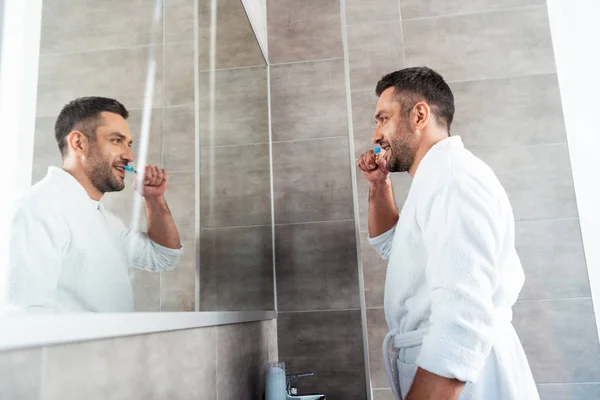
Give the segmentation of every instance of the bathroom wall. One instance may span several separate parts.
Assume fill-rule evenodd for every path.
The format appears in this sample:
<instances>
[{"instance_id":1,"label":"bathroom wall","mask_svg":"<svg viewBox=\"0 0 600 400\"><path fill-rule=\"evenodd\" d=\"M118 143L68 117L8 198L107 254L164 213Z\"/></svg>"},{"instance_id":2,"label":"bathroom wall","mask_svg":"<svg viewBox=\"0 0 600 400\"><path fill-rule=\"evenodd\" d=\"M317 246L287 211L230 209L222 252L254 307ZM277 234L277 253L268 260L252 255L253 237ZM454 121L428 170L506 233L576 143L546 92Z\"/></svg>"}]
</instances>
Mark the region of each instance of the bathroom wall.
<instances>
[{"instance_id":1,"label":"bathroom wall","mask_svg":"<svg viewBox=\"0 0 600 400\"><path fill-rule=\"evenodd\" d=\"M177 331L26 349L0 353L0 398L4 400L70 400L107 398L112 399L145 400L151 399L210 400L258 400L264 397L264 363L277 359L276 320Z\"/></svg>"},{"instance_id":2,"label":"bathroom wall","mask_svg":"<svg viewBox=\"0 0 600 400\"><path fill-rule=\"evenodd\" d=\"M582 400L600 397L600 352L582 243L545 0L478 1L410 0L378 0L374 1L346 0L346 9L350 78L356 157L371 146L368 142L373 130L372 117L376 102L374 84L383 74L407 66L426 65L435 69L449 81L456 99L456 114L452 134L461 136L466 146L493 168L509 194L516 218L517 246L526 274L526 282L518 302L514 308L514 323L529 359L542 399L563 399ZM386 265L367 244L367 186L361 176L357 177L361 240L360 246L364 273L371 380L375 400L392 399L380 354L380 344L387 330L383 310L383 291ZM396 200L401 207L409 188L410 176L393 176Z\"/></svg>"},{"instance_id":3,"label":"bathroom wall","mask_svg":"<svg viewBox=\"0 0 600 400\"><path fill-rule=\"evenodd\" d=\"M297 380L299 393L325 393L328 399L366 399L366 389L356 239L350 163L348 121L339 0L268 0L267 15L271 89L275 226L275 256L277 289L279 357L287 364L288 373L314 372L316 376Z\"/></svg>"},{"instance_id":4,"label":"bathroom wall","mask_svg":"<svg viewBox=\"0 0 600 400\"><path fill-rule=\"evenodd\" d=\"M34 143L33 183L45 176L48 165L61 165L60 155L54 138L53 127L57 116L63 105L78 97L92 95L114 97L124 104L130 112L128 123L134 139L133 151L136 156L139 152L139 139L149 58L153 53L157 64L147 162L167 169L170 179L167 198L186 249L184 257L175 271L157 274L138 270L131 270L136 309L140 311L193 311L195 306L195 206L194 149L193 0L165 0L164 5L164 18L152 25L155 1L113 0L99 2L90 0L74 2L62 0L45 0L43 4L39 72L36 129ZM106 207L122 218L127 225L131 223L134 194L129 180L123 192L107 194L103 200ZM145 217L143 211L139 226L145 227Z\"/></svg>"}]
</instances>

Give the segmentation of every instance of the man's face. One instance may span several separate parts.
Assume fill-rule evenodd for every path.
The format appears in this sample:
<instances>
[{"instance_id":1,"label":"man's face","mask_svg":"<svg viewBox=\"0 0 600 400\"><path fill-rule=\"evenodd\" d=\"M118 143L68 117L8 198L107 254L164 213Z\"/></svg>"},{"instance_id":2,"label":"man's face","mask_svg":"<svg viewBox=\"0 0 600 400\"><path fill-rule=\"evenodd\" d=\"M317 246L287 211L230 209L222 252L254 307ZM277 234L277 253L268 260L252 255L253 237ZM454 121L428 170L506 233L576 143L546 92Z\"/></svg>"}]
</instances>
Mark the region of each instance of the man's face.
<instances>
[{"instance_id":1,"label":"man's face","mask_svg":"<svg viewBox=\"0 0 600 400\"><path fill-rule=\"evenodd\" d=\"M394 88L390 87L383 92L379 98L377 105L375 114L376 126L373 136L373 143L377 144L382 148L386 150L385 156L387 163L387 169L391 172L408 172L414 162L416 153L419 145L419 140L414 131L412 131L409 118L409 114L402 110L401 104L394 98Z\"/></svg>"},{"instance_id":2,"label":"man's face","mask_svg":"<svg viewBox=\"0 0 600 400\"><path fill-rule=\"evenodd\" d=\"M130 132L127 124L124 118L117 114L106 112L101 112L102 121L96 130L95 139L90 139L90 145L88 154L84 162L84 167L91 182L100 192L104 193L123 190L125 185L124 181L125 175L124 166L133 161L133 156L131 150L132 141Z\"/></svg>"}]
</instances>

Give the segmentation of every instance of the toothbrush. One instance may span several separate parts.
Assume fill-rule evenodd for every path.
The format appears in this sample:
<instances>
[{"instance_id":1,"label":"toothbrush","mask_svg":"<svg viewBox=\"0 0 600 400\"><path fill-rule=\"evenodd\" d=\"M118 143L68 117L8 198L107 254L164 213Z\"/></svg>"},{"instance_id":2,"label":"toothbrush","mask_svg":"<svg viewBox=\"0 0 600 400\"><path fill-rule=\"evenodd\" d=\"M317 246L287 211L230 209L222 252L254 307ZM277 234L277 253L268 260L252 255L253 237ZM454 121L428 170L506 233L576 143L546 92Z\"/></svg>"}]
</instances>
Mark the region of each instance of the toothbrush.
<instances>
[{"instance_id":1,"label":"toothbrush","mask_svg":"<svg viewBox=\"0 0 600 400\"><path fill-rule=\"evenodd\" d=\"M137 172L134 167L130 166L124 166L124 169L129 172L132 172L137 174Z\"/></svg>"},{"instance_id":2,"label":"toothbrush","mask_svg":"<svg viewBox=\"0 0 600 400\"><path fill-rule=\"evenodd\" d=\"M380 147L376 147L375 149L374 147L374 153L376 161L378 161L381 154L381 149Z\"/></svg>"}]
</instances>

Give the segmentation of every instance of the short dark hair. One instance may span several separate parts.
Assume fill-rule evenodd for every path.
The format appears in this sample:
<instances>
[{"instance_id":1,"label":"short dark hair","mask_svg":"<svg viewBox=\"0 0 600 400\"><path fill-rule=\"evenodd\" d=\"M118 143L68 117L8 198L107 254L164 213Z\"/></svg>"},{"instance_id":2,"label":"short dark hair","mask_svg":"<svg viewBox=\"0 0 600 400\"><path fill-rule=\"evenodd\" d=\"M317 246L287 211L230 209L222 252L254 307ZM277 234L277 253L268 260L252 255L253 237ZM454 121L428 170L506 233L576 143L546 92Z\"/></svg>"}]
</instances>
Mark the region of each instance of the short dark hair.
<instances>
[{"instance_id":1,"label":"short dark hair","mask_svg":"<svg viewBox=\"0 0 600 400\"><path fill-rule=\"evenodd\" d=\"M122 103L114 99L102 97L81 97L70 102L63 107L55 123L55 136L60 152L64 159L68 149L66 137L74 130L78 130L91 139L95 138L95 133L97 128L101 121L100 112L109 112L117 114L127 119L129 115L127 110Z\"/></svg>"},{"instance_id":2,"label":"short dark hair","mask_svg":"<svg viewBox=\"0 0 600 400\"><path fill-rule=\"evenodd\" d=\"M376 93L378 97L388 88L394 87L394 94L401 104L405 112L409 112L418 101L426 101L430 106L433 114L439 124L446 127L449 134L455 111L454 98L451 89L440 74L427 67L412 67L399 70L388 74L381 78L376 87Z\"/></svg>"}]
</instances>

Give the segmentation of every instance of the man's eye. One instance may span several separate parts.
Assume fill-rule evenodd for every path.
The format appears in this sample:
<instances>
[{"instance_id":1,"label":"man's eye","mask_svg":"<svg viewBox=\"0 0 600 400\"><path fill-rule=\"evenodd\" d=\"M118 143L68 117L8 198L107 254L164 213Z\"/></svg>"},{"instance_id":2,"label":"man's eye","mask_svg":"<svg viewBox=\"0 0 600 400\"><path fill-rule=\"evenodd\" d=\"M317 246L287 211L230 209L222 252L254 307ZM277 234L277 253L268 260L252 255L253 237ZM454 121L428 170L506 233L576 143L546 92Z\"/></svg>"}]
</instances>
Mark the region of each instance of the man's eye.
<instances>
[{"instance_id":1,"label":"man's eye","mask_svg":"<svg viewBox=\"0 0 600 400\"><path fill-rule=\"evenodd\" d=\"M115 144L119 144L121 143L121 139L119 138L115 138L110 141Z\"/></svg>"}]
</instances>

